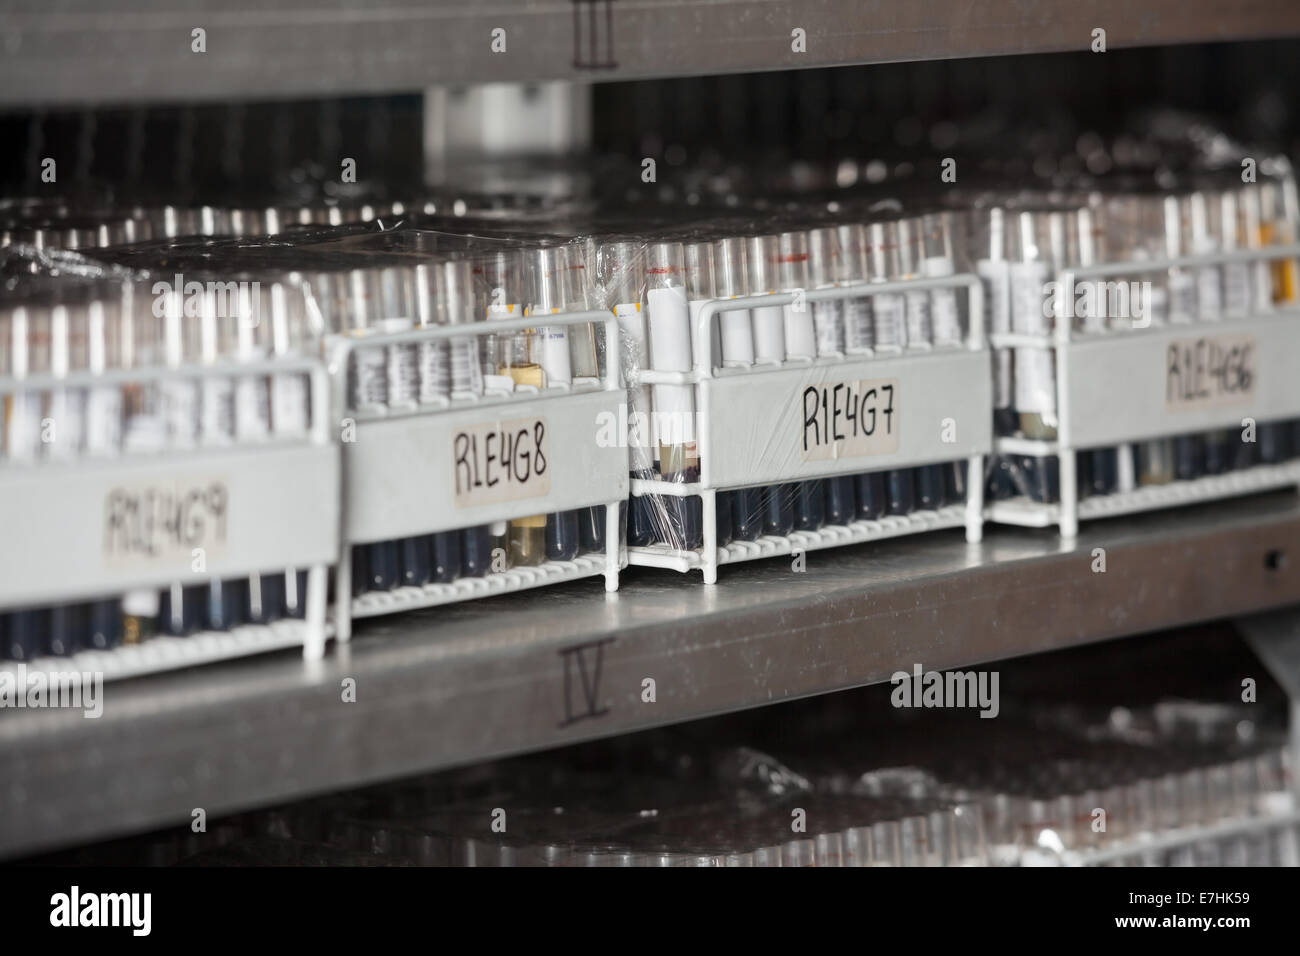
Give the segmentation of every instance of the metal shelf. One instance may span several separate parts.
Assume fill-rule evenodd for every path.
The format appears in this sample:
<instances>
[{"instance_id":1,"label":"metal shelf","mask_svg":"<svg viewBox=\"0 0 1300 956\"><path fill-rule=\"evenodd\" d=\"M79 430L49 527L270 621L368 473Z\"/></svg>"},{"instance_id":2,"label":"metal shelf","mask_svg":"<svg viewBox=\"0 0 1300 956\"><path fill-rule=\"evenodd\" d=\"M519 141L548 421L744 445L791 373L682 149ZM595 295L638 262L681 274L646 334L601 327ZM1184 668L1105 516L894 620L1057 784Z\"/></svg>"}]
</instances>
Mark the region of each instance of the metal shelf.
<instances>
[{"instance_id":1,"label":"metal shelf","mask_svg":"<svg viewBox=\"0 0 1300 956\"><path fill-rule=\"evenodd\" d=\"M501 0L476 4L457 0L391 0L373 5L333 0L191 0L183 5L161 0L15 0L0 16L5 55L0 60L0 102L13 104L214 99L417 91L429 85L573 78L587 80L682 76L879 62L1089 49L1095 27L1107 30L1107 49L1180 43L1282 37L1300 34L1300 7L1285 0L1146 0L1098 0L1087 4L1042 0L1008 4L991 0L931 0L925 4L890 0ZM191 30L206 29L206 53L191 52ZM505 29L506 51L491 53L492 30ZM806 31L806 52L791 51L794 28Z\"/></svg>"},{"instance_id":2,"label":"metal shelf","mask_svg":"<svg viewBox=\"0 0 1300 956\"><path fill-rule=\"evenodd\" d=\"M886 680L897 670L962 666L1300 602L1300 498L1288 491L1247 499L1089 524L1072 544L1044 532L994 527L981 545L966 544L959 530L805 555L806 572L794 573L788 557L725 567L716 586L653 569L631 569L620 592L606 595L599 579L359 622L355 640L316 662L285 653L108 685L100 719L85 719L79 711L1 711L0 857L170 825L187 825L196 806L214 815L476 760L656 726ZM356 702L342 702L343 679L356 679ZM1106 573L1092 572L1095 548L1106 549ZM644 679L655 680L656 703L642 702Z\"/></svg>"}]
</instances>

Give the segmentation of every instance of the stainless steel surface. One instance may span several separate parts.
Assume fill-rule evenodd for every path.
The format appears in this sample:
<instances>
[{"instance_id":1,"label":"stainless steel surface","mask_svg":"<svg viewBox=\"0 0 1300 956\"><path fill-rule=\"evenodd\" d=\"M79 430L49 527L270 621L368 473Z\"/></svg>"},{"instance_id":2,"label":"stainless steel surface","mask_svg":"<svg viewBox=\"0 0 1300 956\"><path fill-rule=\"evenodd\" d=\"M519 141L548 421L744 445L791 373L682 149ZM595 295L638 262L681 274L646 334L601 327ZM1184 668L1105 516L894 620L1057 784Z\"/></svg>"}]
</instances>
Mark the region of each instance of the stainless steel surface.
<instances>
[{"instance_id":1,"label":"stainless steel surface","mask_svg":"<svg viewBox=\"0 0 1300 956\"><path fill-rule=\"evenodd\" d=\"M962 666L1300 602L1300 498L1287 491L1267 496L1088 525L1071 545L1048 532L996 528L978 545L968 545L957 531L808 554L804 573L782 559L724 567L717 586L650 569L628 571L623 590L606 596L597 580L363 622L352 645L313 664L285 654L109 686L101 719L85 720L80 712L23 710L1 713L0 854L6 856L189 821L194 807L210 816L318 792L886 680L895 670ZM343 682L355 679L355 702L344 702ZM1097 548L1105 549L1105 573L1094 572ZM654 680L654 702L646 702L646 679Z\"/></svg>"},{"instance_id":2,"label":"stainless steel surface","mask_svg":"<svg viewBox=\"0 0 1300 956\"><path fill-rule=\"evenodd\" d=\"M1062 0L1027 0L1013 4L989 0L664 0L386 0L381 4L320 0L67 0L9 0L0 18L0 103L145 101L417 91L436 84L693 75L1013 53L1090 50L1094 28L1105 29L1107 49L1201 41L1300 35L1300 7L1288 0L1155 0L1097 0L1083 5ZM205 29L206 53L193 52L192 32ZM492 52L496 29L504 30L505 52ZM795 52L794 30L805 31L804 52Z\"/></svg>"}]
</instances>

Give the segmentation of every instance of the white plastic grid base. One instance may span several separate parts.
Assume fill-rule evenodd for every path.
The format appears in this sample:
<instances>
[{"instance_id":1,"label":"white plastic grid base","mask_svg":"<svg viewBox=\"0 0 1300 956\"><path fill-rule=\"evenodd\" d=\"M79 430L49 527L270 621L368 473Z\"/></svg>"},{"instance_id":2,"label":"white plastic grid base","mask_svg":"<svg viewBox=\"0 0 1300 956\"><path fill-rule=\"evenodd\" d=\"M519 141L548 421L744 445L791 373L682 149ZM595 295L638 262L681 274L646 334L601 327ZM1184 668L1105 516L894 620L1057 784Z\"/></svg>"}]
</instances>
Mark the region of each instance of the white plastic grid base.
<instances>
[{"instance_id":1,"label":"white plastic grid base","mask_svg":"<svg viewBox=\"0 0 1300 956\"><path fill-rule=\"evenodd\" d=\"M606 553L579 555L573 561L549 561L537 566L513 568L479 577L464 577L448 583L433 583L418 587L402 587L388 591L367 592L352 599L351 616L355 618L369 617L488 597L600 575L606 575L606 591L617 591L617 575L609 579Z\"/></svg>"},{"instance_id":2,"label":"white plastic grid base","mask_svg":"<svg viewBox=\"0 0 1300 956\"><path fill-rule=\"evenodd\" d=\"M1098 519L1247 495L1290 486L1300 487L1300 460L1273 465L1257 465L1238 471L1157 485L1142 486L1131 491L1081 498L1078 503L1079 520ZM1021 497L991 503L986 510L986 517L991 521L1029 527L1046 527L1060 522L1061 508L1060 504L1040 504Z\"/></svg>"},{"instance_id":3,"label":"white plastic grid base","mask_svg":"<svg viewBox=\"0 0 1300 956\"><path fill-rule=\"evenodd\" d=\"M42 657L26 663L26 674L83 672L103 675L104 682L121 680L280 650L305 647L310 632L304 620L288 619L264 625L253 624L240 626L229 631L203 631L184 637L156 636L136 645L124 645L108 650L88 650L64 657ZM18 662L6 661L0 664L0 673L18 674Z\"/></svg>"},{"instance_id":4,"label":"white plastic grid base","mask_svg":"<svg viewBox=\"0 0 1300 956\"><path fill-rule=\"evenodd\" d=\"M815 531L797 531L785 536L764 535L754 541L737 541L718 548L717 564L721 565L787 555L797 551L809 551L843 546L943 529L965 527L967 523L966 504L955 504L935 510L917 511L905 516L892 516L874 520L855 521L847 525L831 525ZM680 550L661 544L628 548L630 563L675 568L679 570L702 569L705 563L701 552Z\"/></svg>"}]
</instances>

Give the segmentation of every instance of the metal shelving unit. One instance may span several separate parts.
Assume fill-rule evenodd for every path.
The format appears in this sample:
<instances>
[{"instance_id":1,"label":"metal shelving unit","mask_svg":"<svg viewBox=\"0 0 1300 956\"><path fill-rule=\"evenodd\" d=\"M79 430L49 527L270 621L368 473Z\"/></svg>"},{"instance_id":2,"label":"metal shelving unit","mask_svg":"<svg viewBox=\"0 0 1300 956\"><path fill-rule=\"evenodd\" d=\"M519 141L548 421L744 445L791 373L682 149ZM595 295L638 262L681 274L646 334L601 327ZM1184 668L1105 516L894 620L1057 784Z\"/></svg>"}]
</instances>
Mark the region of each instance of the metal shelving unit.
<instances>
[{"instance_id":1,"label":"metal shelving unit","mask_svg":"<svg viewBox=\"0 0 1300 956\"><path fill-rule=\"evenodd\" d=\"M619 594L607 595L597 580L358 622L356 640L318 662L285 653L108 686L102 718L88 721L77 711L12 711L0 715L0 752L5 753L6 779L0 790L0 856L7 857L188 821L197 806L210 816L394 777L888 680L896 670L963 666L1206 620L1243 615L1300 602L1300 499L1290 491L1247 499L1086 524L1072 543L1043 532L995 527L980 544L968 544L957 530L810 555L801 574L782 558L727 567L714 588L655 570L631 569ZM344 681L355 680L355 702L344 702ZM1098 548L1105 550L1106 572L1093 572ZM647 679L654 680L654 703L643 700Z\"/></svg>"},{"instance_id":2,"label":"metal shelving unit","mask_svg":"<svg viewBox=\"0 0 1300 956\"><path fill-rule=\"evenodd\" d=\"M592 80L679 76L1005 54L1091 50L1097 28L1105 29L1107 49L1180 43L1285 37L1300 34L1300 7L1281 0L1149 0L1140 6L1121 0L1077 4L1059 0L1033 0L1012 5L991 0L932 0L923 4L878 0L511 0L469 4L456 0L391 0L367 7L319 0L192 0L182 6L162 0L16 0L0 16L5 55L0 61L0 104L202 100L410 91L437 84L575 79ZM195 52L195 29L204 29L204 53ZM503 30L504 50L493 52L495 30ZM804 30L801 52L793 35Z\"/></svg>"}]
</instances>

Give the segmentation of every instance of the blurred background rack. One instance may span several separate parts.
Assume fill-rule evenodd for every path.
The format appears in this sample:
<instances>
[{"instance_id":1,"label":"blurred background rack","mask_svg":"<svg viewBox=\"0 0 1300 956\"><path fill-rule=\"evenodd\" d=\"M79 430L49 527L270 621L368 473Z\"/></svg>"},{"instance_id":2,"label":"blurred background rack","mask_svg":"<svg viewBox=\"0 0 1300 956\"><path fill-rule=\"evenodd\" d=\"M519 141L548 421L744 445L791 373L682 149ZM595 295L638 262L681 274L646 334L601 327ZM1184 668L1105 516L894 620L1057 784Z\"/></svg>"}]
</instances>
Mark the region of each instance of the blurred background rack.
<instances>
[{"instance_id":1,"label":"blurred background rack","mask_svg":"<svg viewBox=\"0 0 1300 956\"><path fill-rule=\"evenodd\" d=\"M485 193L510 190L526 172L580 164L595 194L636 194L644 155L672 169L774 159L841 184L873 175L864 157L892 145L935 156L962 149L965 129L994 108L1075 129L1152 104L1204 112L1296 155L1300 137L1300 5L1284 0L1099 0L1095 3L862 0L396 0L374 5L338 0L110 0L13 0L0 13L0 185L6 195L39 195L43 157L58 157L60 190L71 196L100 189L194 203L316 186L333 196L342 158L354 158L361 179L389 197L412 196L485 159L524 165L486 165L469 180ZM185 823L197 805L213 817L394 779L887 681L896 670L963 667L1204 622L1237 618L1282 685L1300 701L1300 499L1290 490L1195 507L1087 523L1072 542L1038 530L989 526L981 544L967 544L959 530L809 554L802 574L785 557L724 568L719 588L651 569L629 568L616 595L592 581L357 622L353 641L312 662L290 651L111 685L102 718L50 710L0 713L0 861ZM1105 31L1106 53L1092 52L1097 28ZM1035 141L1005 143L1032 158Z\"/></svg>"}]
</instances>

